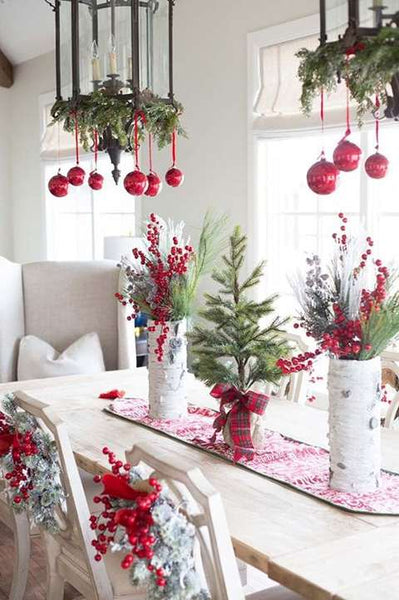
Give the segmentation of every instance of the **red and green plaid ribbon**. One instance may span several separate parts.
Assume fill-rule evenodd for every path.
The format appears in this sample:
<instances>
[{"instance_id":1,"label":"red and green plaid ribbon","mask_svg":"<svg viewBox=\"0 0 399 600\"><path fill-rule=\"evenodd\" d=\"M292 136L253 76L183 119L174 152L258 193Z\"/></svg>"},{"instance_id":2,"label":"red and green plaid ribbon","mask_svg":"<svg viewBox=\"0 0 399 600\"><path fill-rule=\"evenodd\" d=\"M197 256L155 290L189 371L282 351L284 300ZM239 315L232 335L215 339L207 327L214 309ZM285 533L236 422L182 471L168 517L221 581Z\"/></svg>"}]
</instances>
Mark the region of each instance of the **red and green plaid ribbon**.
<instances>
[{"instance_id":1,"label":"red and green plaid ribbon","mask_svg":"<svg viewBox=\"0 0 399 600\"><path fill-rule=\"evenodd\" d=\"M215 441L217 433L221 431L226 423L229 415L231 416L229 421L230 432L234 447L234 460L237 461L243 456L249 460L253 458L254 452L254 447L251 435L251 428L250 413L254 413L259 415L263 415L266 409L270 397L263 394L250 391L244 393L239 391L236 387L228 384L216 384L211 391L211 396L220 400L220 412L213 424L215 431L211 441ZM226 412L227 405L231 405L230 411Z\"/></svg>"}]
</instances>

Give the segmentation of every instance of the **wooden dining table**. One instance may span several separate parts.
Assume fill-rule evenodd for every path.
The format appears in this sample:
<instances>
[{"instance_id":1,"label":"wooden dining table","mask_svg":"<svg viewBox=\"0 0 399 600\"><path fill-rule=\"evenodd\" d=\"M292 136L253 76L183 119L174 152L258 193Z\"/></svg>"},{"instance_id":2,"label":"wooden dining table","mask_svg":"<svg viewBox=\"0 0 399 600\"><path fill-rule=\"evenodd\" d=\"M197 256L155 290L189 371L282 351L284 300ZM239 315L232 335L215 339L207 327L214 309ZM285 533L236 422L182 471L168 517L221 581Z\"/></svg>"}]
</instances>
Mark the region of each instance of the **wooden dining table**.
<instances>
[{"instance_id":1,"label":"wooden dining table","mask_svg":"<svg viewBox=\"0 0 399 600\"><path fill-rule=\"evenodd\" d=\"M76 460L80 467L93 474L106 471L107 464L101 448L108 446L120 457L135 444L144 444L154 450L161 459L176 456L198 466L222 496L234 547L237 557L268 574L270 578L311 600L399 600L399 517L371 515L344 511L209 453L103 411L110 401L99 399L99 394L115 388L125 390L127 397L146 398L148 393L148 376L145 367L134 371L107 372L96 376L79 376L1 384L0 394L21 390L50 405L67 424ZM266 427L298 440L327 448L327 412L281 400L271 399L265 417ZM399 473L399 431L382 430L383 468ZM190 375L188 379L188 398L193 405L215 407L208 390L203 384Z\"/></svg>"}]
</instances>

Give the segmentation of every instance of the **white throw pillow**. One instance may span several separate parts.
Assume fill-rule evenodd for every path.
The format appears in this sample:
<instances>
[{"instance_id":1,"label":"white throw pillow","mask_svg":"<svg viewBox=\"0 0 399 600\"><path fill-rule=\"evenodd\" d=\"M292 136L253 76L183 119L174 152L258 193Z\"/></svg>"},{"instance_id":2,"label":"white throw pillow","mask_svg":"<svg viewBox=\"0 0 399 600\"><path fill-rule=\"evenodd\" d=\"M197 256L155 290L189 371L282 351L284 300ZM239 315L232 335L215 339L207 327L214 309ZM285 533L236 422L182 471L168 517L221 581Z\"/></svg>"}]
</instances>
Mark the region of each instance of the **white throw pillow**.
<instances>
[{"instance_id":1,"label":"white throw pillow","mask_svg":"<svg viewBox=\"0 0 399 600\"><path fill-rule=\"evenodd\" d=\"M56 377L81 374L90 375L105 371L103 355L99 338L97 333L93 332L83 336L73 343L61 353L57 352L50 344L33 335L28 335L22 338L20 344L18 362L18 381L42 378Z\"/></svg>"}]
</instances>

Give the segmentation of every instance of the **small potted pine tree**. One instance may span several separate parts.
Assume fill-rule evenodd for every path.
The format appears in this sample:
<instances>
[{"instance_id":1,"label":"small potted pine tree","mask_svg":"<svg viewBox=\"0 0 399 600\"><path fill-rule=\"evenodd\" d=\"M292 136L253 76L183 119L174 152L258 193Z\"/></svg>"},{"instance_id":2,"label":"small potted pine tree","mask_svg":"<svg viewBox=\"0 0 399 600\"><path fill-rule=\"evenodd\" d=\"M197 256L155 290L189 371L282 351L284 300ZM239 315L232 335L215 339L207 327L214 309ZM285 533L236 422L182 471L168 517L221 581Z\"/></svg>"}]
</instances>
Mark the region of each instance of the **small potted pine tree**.
<instances>
[{"instance_id":1,"label":"small potted pine tree","mask_svg":"<svg viewBox=\"0 0 399 600\"><path fill-rule=\"evenodd\" d=\"M194 357L193 370L197 377L213 388L211 394L220 400L220 413L214 424L216 431L222 430L226 443L235 450L235 459L245 456L250 459L263 444L263 429L261 425L261 418L266 408L268 397L253 390L257 383L276 383L282 374L275 360L287 351L287 345L283 335L284 320L277 316L273 316L275 296L257 302L249 297L248 292L257 285L262 277L264 262L259 263L252 272L241 280L240 275L245 259L247 238L237 225L230 238L228 255L222 256L223 268L213 272L212 279L221 286L219 292L205 295L205 306L199 313L209 324L197 324L190 335Z\"/></svg>"}]
</instances>

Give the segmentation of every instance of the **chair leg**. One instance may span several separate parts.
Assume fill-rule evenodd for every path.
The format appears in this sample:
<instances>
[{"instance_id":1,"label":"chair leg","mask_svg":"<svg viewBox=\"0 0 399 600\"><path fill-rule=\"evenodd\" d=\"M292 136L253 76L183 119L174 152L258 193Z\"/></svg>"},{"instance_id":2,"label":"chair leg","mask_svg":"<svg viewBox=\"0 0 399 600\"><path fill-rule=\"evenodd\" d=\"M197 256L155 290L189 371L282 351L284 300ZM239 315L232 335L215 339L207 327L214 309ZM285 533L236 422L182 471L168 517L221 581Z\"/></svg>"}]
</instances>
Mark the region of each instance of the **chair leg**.
<instances>
[{"instance_id":1,"label":"chair leg","mask_svg":"<svg viewBox=\"0 0 399 600\"><path fill-rule=\"evenodd\" d=\"M46 534L46 532L43 532L43 541L45 545L47 561L47 589L46 600L64 600L65 579L57 572L57 560L60 553L60 547L51 535Z\"/></svg>"},{"instance_id":2,"label":"chair leg","mask_svg":"<svg viewBox=\"0 0 399 600\"><path fill-rule=\"evenodd\" d=\"M17 514L12 511L13 527L14 534L15 554L14 570L12 583L9 600L23 600L24 596L29 572L30 550L30 528L28 519L26 513Z\"/></svg>"}]
</instances>

